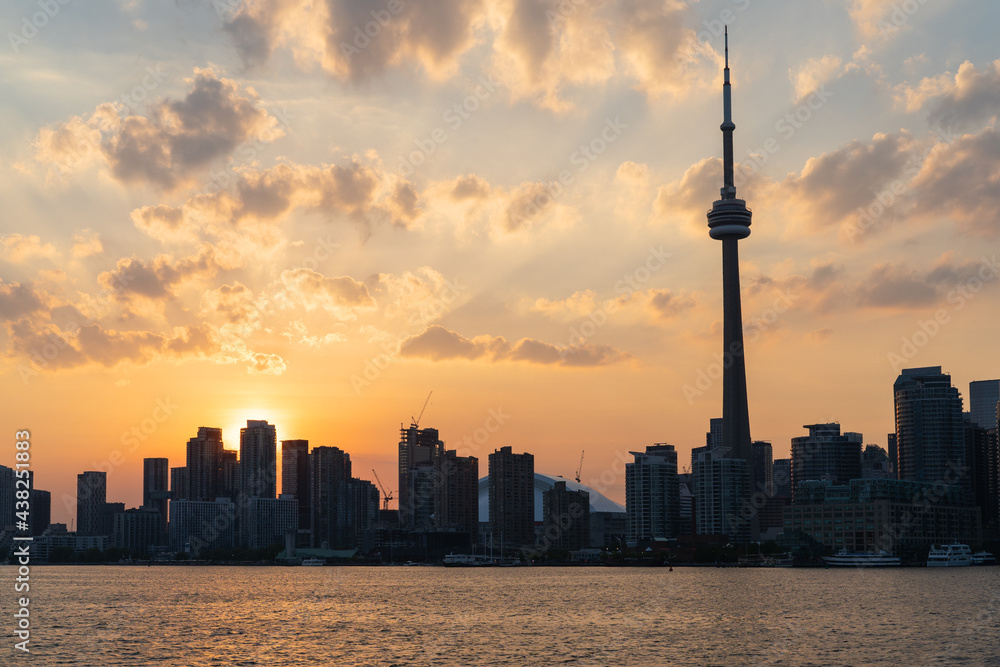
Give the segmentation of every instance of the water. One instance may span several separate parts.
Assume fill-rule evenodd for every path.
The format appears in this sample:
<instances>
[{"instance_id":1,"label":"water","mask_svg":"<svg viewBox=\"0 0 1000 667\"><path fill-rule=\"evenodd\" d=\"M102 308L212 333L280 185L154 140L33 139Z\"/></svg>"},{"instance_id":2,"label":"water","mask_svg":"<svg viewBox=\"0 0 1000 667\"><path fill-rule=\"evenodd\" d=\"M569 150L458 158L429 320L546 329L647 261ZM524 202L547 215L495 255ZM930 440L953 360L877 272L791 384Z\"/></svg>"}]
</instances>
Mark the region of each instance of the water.
<instances>
[{"instance_id":1,"label":"water","mask_svg":"<svg viewBox=\"0 0 1000 667\"><path fill-rule=\"evenodd\" d=\"M104 665L337 665L819 665L1000 665L1000 568L854 570L690 568L524 568L448 569L436 567L38 567L31 570L32 655L0 659L2 664ZM10 627L11 586L1 595L6 636ZM0 578L13 581L13 568L0 568ZM0 654L10 657L13 638Z\"/></svg>"}]
</instances>

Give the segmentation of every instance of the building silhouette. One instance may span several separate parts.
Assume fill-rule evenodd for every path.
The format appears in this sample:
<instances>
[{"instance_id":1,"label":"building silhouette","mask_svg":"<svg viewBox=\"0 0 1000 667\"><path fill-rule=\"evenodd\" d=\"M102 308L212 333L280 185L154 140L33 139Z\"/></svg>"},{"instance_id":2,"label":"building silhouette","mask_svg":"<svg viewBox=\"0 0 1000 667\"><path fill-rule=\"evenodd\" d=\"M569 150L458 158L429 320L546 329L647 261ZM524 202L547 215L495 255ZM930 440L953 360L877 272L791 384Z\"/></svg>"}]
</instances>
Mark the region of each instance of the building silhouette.
<instances>
[{"instance_id":1,"label":"building silhouette","mask_svg":"<svg viewBox=\"0 0 1000 667\"><path fill-rule=\"evenodd\" d=\"M185 551L195 558L204 551L220 549L233 549L236 545L236 527L237 519L236 508L232 500L225 498L220 498L212 502L184 500L171 501L169 530L170 548L176 552Z\"/></svg>"},{"instance_id":2,"label":"building silhouette","mask_svg":"<svg viewBox=\"0 0 1000 667\"><path fill-rule=\"evenodd\" d=\"M183 466L170 468L170 500L172 501L188 499L187 468Z\"/></svg>"},{"instance_id":3,"label":"building silhouette","mask_svg":"<svg viewBox=\"0 0 1000 667\"><path fill-rule=\"evenodd\" d=\"M86 471L77 475L76 534L83 536L109 535L112 533L107 530L106 485L106 471Z\"/></svg>"},{"instance_id":4,"label":"building silhouette","mask_svg":"<svg viewBox=\"0 0 1000 667\"><path fill-rule=\"evenodd\" d=\"M158 509L151 507L141 507L122 511L114 515L113 543L115 547L128 550L132 555L149 554L152 546L163 544L163 538L160 513Z\"/></svg>"},{"instance_id":5,"label":"building silhouette","mask_svg":"<svg viewBox=\"0 0 1000 667\"><path fill-rule=\"evenodd\" d=\"M767 441L754 441L752 445L753 467L753 476L758 486L754 491L762 491L769 496L774 496L773 473L773 451L771 443Z\"/></svg>"},{"instance_id":6,"label":"building silhouette","mask_svg":"<svg viewBox=\"0 0 1000 667\"><path fill-rule=\"evenodd\" d=\"M29 518L30 534L33 536L41 535L50 525L51 513L51 495L49 491L38 489L32 487L29 494L30 502L30 514Z\"/></svg>"},{"instance_id":7,"label":"building silhouette","mask_svg":"<svg viewBox=\"0 0 1000 667\"><path fill-rule=\"evenodd\" d=\"M951 376L941 372L941 366L903 369L894 384L894 397L898 467L898 479L930 483L958 483L966 489L970 502L972 492L967 467L961 394L951 384Z\"/></svg>"},{"instance_id":8,"label":"building silhouette","mask_svg":"<svg viewBox=\"0 0 1000 667\"><path fill-rule=\"evenodd\" d=\"M792 478L792 496L795 497L797 485L802 481L827 480L837 484L847 484L853 479L862 478L861 461L863 434L850 432L841 434L840 423L826 423L802 426L809 430L809 435L793 438L791 442Z\"/></svg>"},{"instance_id":9,"label":"building silhouette","mask_svg":"<svg viewBox=\"0 0 1000 667\"><path fill-rule=\"evenodd\" d=\"M277 443L275 426L270 424L265 420L247 420L247 426L240 429L240 449L239 458L240 486L239 490L244 498L276 498L277 466L276 459Z\"/></svg>"},{"instance_id":10,"label":"building silhouette","mask_svg":"<svg viewBox=\"0 0 1000 667\"><path fill-rule=\"evenodd\" d=\"M294 497L298 503L298 530L307 532L311 530L311 507L309 453L308 440L281 440L282 464L282 481L281 492L283 496ZM309 546L307 542L299 546Z\"/></svg>"},{"instance_id":11,"label":"building silhouette","mask_svg":"<svg viewBox=\"0 0 1000 667\"><path fill-rule=\"evenodd\" d=\"M517 549L533 546L535 542L534 519L534 457L531 453L515 454L510 446L505 446L489 455L489 520L492 544L498 547Z\"/></svg>"},{"instance_id":12,"label":"building silhouette","mask_svg":"<svg viewBox=\"0 0 1000 667\"><path fill-rule=\"evenodd\" d=\"M772 467L772 481L774 489L774 495L777 497L791 498L792 494L791 478L792 474L791 461L790 457L781 459L774 459Z\"/></svg>"},{"instance_id":13,"label":"building silhouette","mask_svg":"<svg viewBox=\"0 0 1000 667\"><path fill-rule=\"evenodd\" d=\"M750 465L746 459L729 457L727 448L721 447L713 448L703 447L692 449L692 478L696 534L702 535L726 535L733 543L743 543L750 540L751 530L749 511L743 512L744 507L749 508Z\"/></svg>"},{"instance_id":14,"label":"building silhouette","mask_svg":"<svg viewBox=\"0 0 1000 667\"><path fill-rule=\"evenodd\" d=\"M997 429L997 407L1000 402L1000 379L971 381L969 389L970 415L974 423L981 428L988 430Z\"/></svg>"},{"instance_id":15,"label":"building silhouette","mask_svg":"<svg viewBox=\"0 0 1000 667\"><path fill-rule=\"evenodd\" d=\"M159 512L160 532L156 544L166 544L168 532L168 507L170 495L169 490L169 462L167 458L143 458L143 496L142 507L155 509Z\"/></svg>"},{"instance_id":16,"label":"building silhouette","mask_svg":"<svg viewBox=\"0 0 1000 667\"><path fill-rule=\"evenodd\" d=\"M645 452L630 452L635 461L625 464L626 510L628 517L628 539L633 542L658 538L672 538L680 534L680 498L677 453L672 445L666 444L647 445Z\"/></svg>"},{"instance_id":17,"label":"building silhouette","mask_svg":"<svg viewBox=\"0 0 1000 667\"><path fill-rule=\"evenodd\" d=\"M474 457L460 457L455 450L441 450L436 463L436 498L434 514L436 529L455 530L467 533L474 539L478 534L478 484L479 472L478 459Z\"/></svg>"},{"instance_id":18,"label":"building silhouette","mask_svg":"<svg viewBox=\"0 0 1000 667\"><path fill-rule=\"evenodd\" d=\"M437 488L437 467L444 450L444 443L440 440L437 429L429 428L419 429L415 423L408 428L401 428L398 449L399 490L398 495L400 528L407 530L433 530Z\"/></svg>"},{"instance_id":19,"label":"building silhouette","mask_svg":"<svg viewBox=\"0 0 1000 667\"><path fill-rule=\"evenodd\" d=\"M202 501L213 501L222 494L223 480L222 460L223 444L221 428L199 427L197 436L188 440L186 450L187 499Z\"/></svg>"},{"instance_id":20,"label":"building silhouette","mask_svg":"<svg viewBox=\"0 0 1000 667\"><path fill-rule=\"evenodd\" d=\"M356 535L353 524L354 510L352 499L353 490L350 483L352 476L352 466L349 454L336 447L328 446L313 447L309 455L310 486L312 526L314 546L333 549L351 548L354 544Z\"/></svg>"},{"instance_id":21,"label":"building silhouette","mask_svg":"<svg viewBox=\"0 0 1000 667\"><path fill-rule=\"evenodd\" d=\"M734 159L733 134L735 127L732 116L730 75L728 59L728 33L726 33L725 60L723 92L724 120L722 124L724 176L719 198L707 215L711 238L722 241L723 267L723 335L723 400L722 447L728 460L742 460L745 464L745 485L741 488L731 487L739 496L733 509L738 512L744 507L749 508L750 492L757 487L754 479L748 406L740 290L738 241L749 236L752 215L744 200L737 198L734 177ZM742 523L732 514L726 522L732 525L749 524L732 537L740 541L757 540L759 532L756 512L749 512L750 517ZM711 460L720 460L713 453ZM726 504L726 512L730 511L730 505Z\"/></svg>"},{"instance_id":22,"label":"building silhouette","mask_svg":"<svg viewBox=\"0 0 1000 667\"><path fill-rule=\"evenodd\" d=\"M568 490L566 481L557 481L552 488L543 492L543 542L549 550L564 551L575 551L589 547L591 543L589 492L581 490L576 491Z\"/></svg>"}]
</instances>

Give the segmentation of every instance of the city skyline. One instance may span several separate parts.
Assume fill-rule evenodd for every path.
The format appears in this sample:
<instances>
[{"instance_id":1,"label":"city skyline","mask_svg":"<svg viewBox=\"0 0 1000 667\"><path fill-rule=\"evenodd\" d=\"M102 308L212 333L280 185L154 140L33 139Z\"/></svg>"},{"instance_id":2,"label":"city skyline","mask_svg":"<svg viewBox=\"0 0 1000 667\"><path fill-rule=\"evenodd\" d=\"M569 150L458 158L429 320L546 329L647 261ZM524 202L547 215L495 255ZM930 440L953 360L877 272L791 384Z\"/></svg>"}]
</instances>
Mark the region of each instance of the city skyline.
<instances>
[{"instance_id":1,"label":"city skyline","mask_svg":"<svg viewBox=\"0 0 1000 667\"><path fill-rule=\"evenodd\" d=\"M353 56L315 46L329 37L353 46L354 32L304 20L300 9L272 14L234 2L227 12L126 3L81 13L68 6L0 62L11 84L0 142L0 194L9 207L0 232L1 397L7 428L33 431L32 465L53 497L53 521L69 521L78 472L108 466L107 496L139 506L144 457L179 461L199 425L220 429L227 450L238 448L240 426L253 419L277 425L277 437L350 450L355 468L395 479L397 423L409 423L429 390L435 390L423 421L439 429L448 448L480 458L504 445L535 455L536 469L572 477L584 449L584 482L614 468L620 454L668 441L685 463L721 404L719 246L704 236L704 214L723 172L715 127L726 22L740 51L734 94L741 125L734 180L763 224L746 240L741 272L752 437L772 442L774 459L785 458L802 425L838 422L882 447L893 428L891 384L902 368L942 365L969 406L968 383L1000 375L984 360L997 310L995 195L987 177L998 153L995 123L1000 71L989 28L1000 9L983 1L966 13L927 3L908 13L860 0L846 7L773 8L732 1L668 7L643 2L608 15L575 5L572 13L533 17L506 7L455 9L448 31L423 31L416 5L390 17ZM619 473L605 493L623 502L625 477ZM804 20L825 26L822 38L793 29ZM21 26L20 9L0 9L4 25ZM523 30L534 20L550 29L545 35ZM98 25L114 28L114 40L98 39ZM781 50L760 36L781 31Z\"/></svg>"}]
</instances>

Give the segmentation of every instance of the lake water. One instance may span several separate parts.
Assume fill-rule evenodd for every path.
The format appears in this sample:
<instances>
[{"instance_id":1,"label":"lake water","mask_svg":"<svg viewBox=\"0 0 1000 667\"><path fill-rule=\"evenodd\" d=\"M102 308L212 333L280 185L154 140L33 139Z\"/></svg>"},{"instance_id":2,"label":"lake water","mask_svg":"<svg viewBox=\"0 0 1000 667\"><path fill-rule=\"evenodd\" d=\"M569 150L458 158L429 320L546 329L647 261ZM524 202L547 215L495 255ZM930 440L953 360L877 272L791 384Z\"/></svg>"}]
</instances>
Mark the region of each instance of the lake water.
<instances>
[{"instance_id":1,"label":"lake water","mask_svg":"<svg viewBox=\"0 0 1000 667\"><path fill-rule=\"evenodd\" d=\"M14 654L11 622L13 567L0 568L0 577L10 582L1 595L7 645L0 653L2 664L75 665L337 665L876 665L1000 665L1000 567L945 569L906 568L889 570L684 568L522 568L448 569L437 567L36 567L31 571L31 655Z\"/></svg>"}]
</instances>

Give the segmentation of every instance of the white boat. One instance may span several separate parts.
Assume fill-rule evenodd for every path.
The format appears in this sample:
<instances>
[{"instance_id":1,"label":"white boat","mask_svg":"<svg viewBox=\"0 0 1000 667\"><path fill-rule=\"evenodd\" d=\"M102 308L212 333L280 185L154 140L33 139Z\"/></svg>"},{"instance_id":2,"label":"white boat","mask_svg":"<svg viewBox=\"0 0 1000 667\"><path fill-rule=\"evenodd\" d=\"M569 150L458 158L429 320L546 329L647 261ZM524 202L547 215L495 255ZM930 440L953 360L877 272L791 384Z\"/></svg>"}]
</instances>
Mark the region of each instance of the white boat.
<instances>
[{"instance_id":1,"label":"white boat","mask_svg":"<svg viewBox=\"0 0 1000 667\"><path fill-rule=\"evenodd\" d=\"M326 561L324 558L312 557L303 560L302 563L303 566L326 566Z\"/></svg>"},{"instance_id":2,"label":"white boat","mask_svg":"<svg viewBox=\"0 0 1000 667\"><path fill-rule=\"evenodd\" d=\"M973 554L973 565L997 565L997 558L991 553L985 551L981 551Z\"/></svg>"},{"instance_id":3,"label":"white boat","mask_svg":"<svg viewBox=\"0 0 1000 667\"><path fill-rule=\"evenodd\" d=\"M927 567L960 567L971 566L973 563L973 556L969 546L955 542L955 543L944 545L932 545L926 563Z\"/></svg>"},{"instance_id":4,"label":"white boat","mask_svg":"<svg viewBox=\"0 0 1000 667\"><path fill-rule=\"evenodd\" d=\"M873 552L850 552L845 548L839 551L836 555L823 557L824 562L830 567L893 567L901 565L901 558L885 551Z\"/></svg>"}]
</instances>

